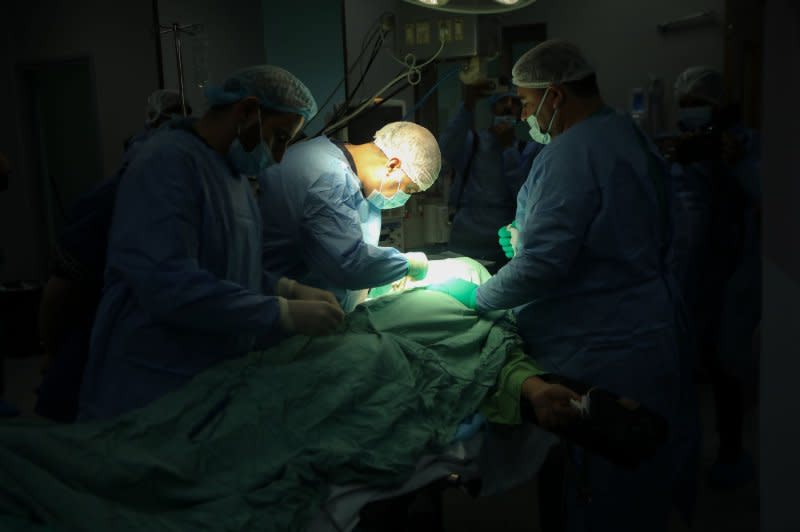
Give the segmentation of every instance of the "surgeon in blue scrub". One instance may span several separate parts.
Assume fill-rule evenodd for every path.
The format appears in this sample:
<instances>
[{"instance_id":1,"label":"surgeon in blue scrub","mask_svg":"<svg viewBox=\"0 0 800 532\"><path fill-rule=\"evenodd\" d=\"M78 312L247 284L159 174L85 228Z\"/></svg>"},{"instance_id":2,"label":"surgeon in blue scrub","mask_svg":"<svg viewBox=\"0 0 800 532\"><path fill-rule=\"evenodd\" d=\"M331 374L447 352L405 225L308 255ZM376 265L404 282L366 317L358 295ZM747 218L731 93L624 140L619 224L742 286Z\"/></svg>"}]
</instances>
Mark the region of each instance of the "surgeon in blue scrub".
<instances>
[{"instance_id":1,"label":"surgeon in blue scrub","mask_svg":"<svg viewBox=\"0 0 800 532\"><path fill-rule=\"evenodd\" d=\"M427 257L422 253L403 253L391 247L379 247L382 210L402 207L411 194L428 189L438 177L442 158L435 138L426 128L410 122L393 122L376 131L373 142L356 145L334 142L324 136L292 146L281 164L270 168L261 178L260 204L264 221L264 265L270 272L298 279L305 284L333 291L345 312L351 311L366 295L366 289L387 284L407 276L416 279L424 278L427 272Z\"/></svg>"},{"instance_id":2,"label":"surgeon in blue scrub","mask_svg":"<svg viewBox=\"0 0 800 532\"><path fill-rule=\"evenodd\" d=\"M104 289L92 335L90 355L81 390L79 419L107 418L145 405L180 386L212 364L244 354L255 347L269 346L290 333L325 334L334 330L344 317L332 294L271 275L263 270L261 258L261 221L256 200L246 176L281 158L288 142L317 108L307 88L289 72L274 66L256 66L237 72L222 85L207 90L210 109L200 120L176 122L156 134L142 146L121 177L110 231Z\"/></svg>"},{"instance_id":3,"label":"surgeon in blue scrub","mask_svg":"<svg viewBox=\"0 0 800 532\"><path fill-rule=\"evenodd\" d=\"M510 249L513 259L481 287L456 281L434 287L481 311L514 308L520 333L530 354L549 372L586 382L635 400L667 417L675 435L682 385L677 343L675 282L667 265L670 224L669 194L664 179L665 168L655 150L629 118L607 107L599 94L595 72L577 47L564 41L548 40L524 54L513 68L513 81L523 102L522 116L530 125L532 138L546 146L534 160L531 172L519 196L515 222L518 232ZM666 531L670 512L674 457L672 444L663 447L655 458L634 471L624 470L599 457L575 447L570 450L575 467L567 468L565 513L567 531Z\"/></svg>"},{"instance_id":4,"label":"surgeon in blue scrub","mask_svg":"<svg viewBox=\"0 0 800 532\"><path fill-rule=\"evenodd\" d=\"M473 258L491 261L489 271L493 273L509 260L497 244L497 228L514 218L517 195L529 172L533 159L542 148L541 144L531 141L525 132L526 141L517 138L517 125L520 120L521 104L517 94L510 92L488 95L489 84L464 85L464 101L458 111L439 136L439 143L443 159L454 172L455 177L450 193L449 204L454 213L448 246L450 250ZM479 130L475 130L475 111L478 100L487 96L492 115L492 125Z\"/></svg>"}]
</instances>

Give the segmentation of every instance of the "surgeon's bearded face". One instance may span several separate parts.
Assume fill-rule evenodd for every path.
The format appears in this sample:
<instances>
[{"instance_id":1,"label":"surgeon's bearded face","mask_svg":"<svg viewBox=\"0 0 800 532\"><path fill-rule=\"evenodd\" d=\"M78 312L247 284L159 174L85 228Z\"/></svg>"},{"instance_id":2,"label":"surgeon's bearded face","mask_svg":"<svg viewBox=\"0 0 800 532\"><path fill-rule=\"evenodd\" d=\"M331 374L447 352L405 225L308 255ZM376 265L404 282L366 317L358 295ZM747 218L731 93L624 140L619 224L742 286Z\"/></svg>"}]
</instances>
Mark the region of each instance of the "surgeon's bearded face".
<instances>
[{"instance_id":1,"label":"surgeon's bearded face","mask_svg":"<svg viewBox=\"0 0 800 532\"><path fill-rule=\"evenodd\" d=\"M531 115L536 114L536 118L541 131L545 131L554 134L559 132L559 121L557 117L553 121L553 116L564 100L564 95L563 88L556 86L552 86L547 89L531 88L518 88L517 91L522 103L522 109L521 118L524 122ZM552 121L552 127L548 129Z\"/></svg>"},{"instance_id":2,"label":"surgeon's bearded face","mask_svg":"<svg viewBox=\"0 0 800 532\"><path fill-rule=\"evenodd\" d=\"M284 155L292 139L297 135L304 124L305 120L301 115L295 113L271 110L261 107L256 98L249 98L244 101L241 110L240 127L238 137L245 151L252 152L262 140L274 162L280 162Z\"/></svg>"},{"instance_id":3,"label":"surgeon's bearded face","mask_svg":"<svg viewBox=\"0 0 800 532\"><path fill-rule=\"evenodd\" d=\"M270 113L265 116L262 115L262 130L264 142L270 150L275 161L280 162L292 140L297 136L303 126L305 121L304 117L295 113L280 112L278 113Z\"/></svg>"}]
</instances>

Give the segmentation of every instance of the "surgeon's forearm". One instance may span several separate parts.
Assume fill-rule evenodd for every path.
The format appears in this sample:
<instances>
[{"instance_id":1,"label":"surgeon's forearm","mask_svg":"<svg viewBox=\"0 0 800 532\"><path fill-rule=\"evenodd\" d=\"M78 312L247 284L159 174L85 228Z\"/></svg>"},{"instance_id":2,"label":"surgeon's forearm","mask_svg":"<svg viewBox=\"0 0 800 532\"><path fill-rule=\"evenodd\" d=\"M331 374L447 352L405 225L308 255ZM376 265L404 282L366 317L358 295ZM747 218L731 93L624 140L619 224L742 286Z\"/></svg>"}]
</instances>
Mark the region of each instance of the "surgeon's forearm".
<instances>
[{"instance_id":1,"label":"surgeon's forearm","mask_svg":"<svg viewBox=\"0 0 800 532\"><path fill-rule=\"evenodd\" d=\"M125 271L124 276L131 284L136 299L150 314L160 321L192 330L199 329L211 332L228 333L256 334L275 325L280 315L280 308L276 297L265 296L231 281L219 279L206 270L192 269L191 260L184 265L163 264L160 271L147 270L139 271L130 268Z\"/></svg>"},{"instance_id":2,"label":"surgeon's forearm","mask_svg":"<svg viewBox=\"0 0 800 532\"><path fill-rule=\"evenodd\" d=\"M409 270L409 263L405 256L395 248L383 248L363 243L340 264L328 263L325 268L327 277L337 285L350 290L358 290L371 288L391 283L406 276Z\"/></svg>"},{"instance_id":3,"label":"surgeon's forearm","mask_svg":"<svg viewBox=\"0 0 800 532\"><path fill-rule=\"evenodd\" d=\"M515 256L512 260L490 279L478 288L476 295L476 308L481 311L502 310L511 309L529 302L537 298L544 288L544 283L536 279L534 266L524 257Z\"/></svg>"}]
</instances>

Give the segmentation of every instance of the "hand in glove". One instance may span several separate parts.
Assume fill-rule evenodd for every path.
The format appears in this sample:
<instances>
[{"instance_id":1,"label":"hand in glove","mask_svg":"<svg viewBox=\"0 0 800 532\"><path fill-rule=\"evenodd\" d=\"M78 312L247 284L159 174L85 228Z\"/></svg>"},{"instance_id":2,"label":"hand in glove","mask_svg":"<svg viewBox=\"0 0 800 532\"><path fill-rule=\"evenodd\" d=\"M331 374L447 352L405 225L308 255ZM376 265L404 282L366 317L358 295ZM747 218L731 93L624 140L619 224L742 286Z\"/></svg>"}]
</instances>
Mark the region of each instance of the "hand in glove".
<instances>
[{"instance_id":1,"label":"hand in glove","mask_svg":"<svg viewBox=\"0 0 800 532\"><path fill-rule=\"evenodd\" d=\"M280 298L281 305L280 322L286 332L313 336L324 335L334 332L344 318L344 313L340 307L325 301L288 300L284 298Z\"/></svg>"},{"instance_id":2,"label":"hand in glove","mask_svg":"<svg viewBox=\"0 0 800 532\"><path fill-rule=\"evenodd\" d=\"M424 279L428 271L428 259L424 252L410 252L405 254L405 256L408 262L408 276L415 280L420 280Z\"/></svg>"},{"instance_id":3,"label":"hand in glove","mask_svg":"<svg viewBox=\"0 0 800 532\"><path fill-rule=\"evenodd\" d=\"M476 293L478 285L462 279L453 279L439 284L428 285L427 289L447 294L471 309L476 309Z\"/></svg>"},{"instance_id":4,"label":"hand in glove","mask_svg":"<svg viewBox=\"0 0 800 532\"><path fill-rule=\"evenodd\" d=\"M276 293L280 296L290 300L319 301L327 302L339 308L341 308L336 298L332 292L299 283L282 276L278 283Z\"/></svg>"},{"instance_id":5,"label":"hand in glove","mask_svg":"<svg viewBox=\"0 0 800 532\"><path fill-rule=\"evenodd\" d=\"M512 258L515 254L519 233L516 227L516 222L512 222L511 224L501 227L498 231L498 241L508 259Z\"/></svg>"}]
</instances>

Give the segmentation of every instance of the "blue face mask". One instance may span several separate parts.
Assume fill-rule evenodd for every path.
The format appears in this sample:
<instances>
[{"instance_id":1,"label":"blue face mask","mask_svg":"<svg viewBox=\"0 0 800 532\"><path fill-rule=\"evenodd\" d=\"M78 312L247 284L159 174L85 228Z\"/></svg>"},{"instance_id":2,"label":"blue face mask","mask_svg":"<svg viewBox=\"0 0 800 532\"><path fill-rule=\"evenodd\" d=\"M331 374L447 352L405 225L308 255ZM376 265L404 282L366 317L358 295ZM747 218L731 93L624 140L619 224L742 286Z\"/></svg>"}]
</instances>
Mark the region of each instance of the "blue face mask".
<instances>
[{"instance_id":1,"label":"blue face mask","mask_svg":"<svg viewBox=\"0 0 800 532\"><path fill-rule=\"evenodd\" d=\"M258 115L258 122L260 141L252 151L246 151L238 137L241 132L237 132L237 137L232 144L228 154L234 166L241 174L253 176L258 174L263 170L275 163L271 151L263 140L263 135L260 111L259 108Z\"/></svg>"},{"instance_id":2,"label":"blue face mask","mask_svg":"<svg viewBox=\"0 0 800 532\"><path fill-rule=\"evenodd\" d=\"M411 195L398 188L395 194L389 199L378 190L373 190L366 199L373 205L379 209L384 210L397 208L402 206L407 202ZM397 180L399 185L402 178ZM385 181L381 183L381 190Z\"/></svg>"},{"instance_id":3,"label":"blue face mask","mask_svg":"<svg viewBox=\"0 0 800 532\"><path fill-rule=\"evenodd\" d=\"M555 110L547 127L547 130L543 132L540 127L537 118L538 115L549 91L549 86L545 92L539 104L535 113L527 117L526 121L530 127L530 137L536 142L545 145L551 141L550 131L558 111L558 109Z\"/></svg>"},{"instance_id":4,"label":"blue face mask","mask_svg":"<svg viewBox=\"0 0 800 532\"><path fill-rule=\"evenodd\" d=\"M678 111L678 124L680 129L684 131L695 131L709 126L712 122L713 114L713 110L711 106L700 106L698 107L692 107L680 108Z\"/></svg>"}]
</instances>

